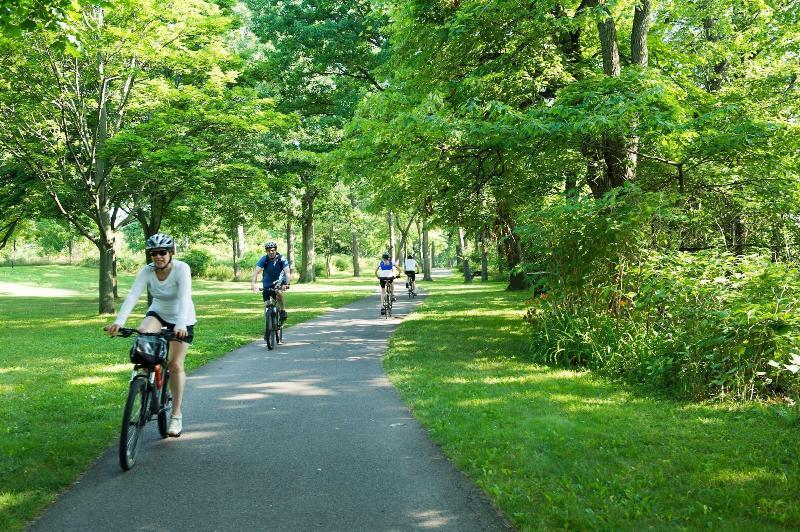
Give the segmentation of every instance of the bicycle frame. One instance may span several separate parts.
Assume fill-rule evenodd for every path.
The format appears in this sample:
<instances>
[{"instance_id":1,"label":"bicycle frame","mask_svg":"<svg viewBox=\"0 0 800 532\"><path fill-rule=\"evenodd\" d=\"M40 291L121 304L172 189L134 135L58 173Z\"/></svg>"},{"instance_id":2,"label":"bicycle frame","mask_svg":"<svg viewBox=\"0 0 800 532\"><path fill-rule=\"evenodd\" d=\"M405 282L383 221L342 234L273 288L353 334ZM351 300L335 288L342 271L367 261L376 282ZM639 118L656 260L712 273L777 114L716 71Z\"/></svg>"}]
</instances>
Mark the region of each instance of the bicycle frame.
<instances>
[{"instance_id":1,"label":"bicycle frame","mask_svg":"<svg viewBox=\"0 0 800 532\"><path fill-rule=\"evenodd\" d=\"M277 291L282 289L279 287L280 281L278 280L267 287L260 289L262 291L267 290L267 298L264 310L265 328L264 339L267 343L268 349L272 349L282 341L282 323L278 311Z\"/></svg>"},{"instance_id":2,"label":"bicycle frame","mask_svg":"<svg viewBox=\"0 0 800 532\"><path fill-rule=\"evenodd\" d=\"M135 463L142 432L146 423L152 420L155 415L158 420L159 433L163 439L167 437L168 413L172 400L169 388L169 350L167 350L166 357L163 361L152 366L141 364L135 364L130 378L128 396L124 410L120 435L119 456L120 464L123 470L129 470ZM119 336L126 337L141 334L137 329L119 328ZM160 334L168 341L174 340L174 334L163 328Z\"/></svg>"}]
</instances>

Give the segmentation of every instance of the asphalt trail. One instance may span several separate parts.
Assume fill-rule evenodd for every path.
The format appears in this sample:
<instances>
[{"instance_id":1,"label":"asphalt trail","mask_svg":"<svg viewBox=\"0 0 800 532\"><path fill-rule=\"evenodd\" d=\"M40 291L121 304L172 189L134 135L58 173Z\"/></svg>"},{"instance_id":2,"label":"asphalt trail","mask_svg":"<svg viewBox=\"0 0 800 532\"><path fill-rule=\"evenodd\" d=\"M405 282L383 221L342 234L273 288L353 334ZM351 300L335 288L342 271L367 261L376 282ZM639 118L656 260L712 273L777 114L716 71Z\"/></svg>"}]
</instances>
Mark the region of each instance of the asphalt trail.
<instances>
[{"instance_id":1,"label":"asphalt trail","mask_svg":"<svg viewBox=\"0 0 800 532\"><path fill-rule=\"evenodd\" d=\"M372 295L316 319L286 329L284 344L269 352L263 340L249 344L197 370L188 377L182 438L159 440L156 423L148 423L136 466L129 472L120 471L115 444L31 526L32 530L52 531L69 530L151 531L160 530L390 531L401 530L508 530L508 525L477 488L447 460L413 418L382 370L381 359L392 331L417 302L399 295L394 318L386 320L378 316L379 295Z\"/></svg>"}]
</instances>

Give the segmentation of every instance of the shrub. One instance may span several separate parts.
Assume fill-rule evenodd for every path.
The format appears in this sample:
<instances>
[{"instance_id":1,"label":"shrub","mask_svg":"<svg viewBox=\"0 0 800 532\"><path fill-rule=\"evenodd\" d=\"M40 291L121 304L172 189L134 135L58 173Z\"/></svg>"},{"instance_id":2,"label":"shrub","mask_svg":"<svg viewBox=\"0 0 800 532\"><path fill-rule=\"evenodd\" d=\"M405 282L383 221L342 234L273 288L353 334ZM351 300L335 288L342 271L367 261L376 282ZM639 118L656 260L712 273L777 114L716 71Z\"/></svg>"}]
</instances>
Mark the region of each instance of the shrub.
<instances>
[{"instance_id":1,"label":"shrub","mask_svg":"<svg viewBox=\"0 0 800 532\"><path fill-rule=\"evenodd\" d=\"M677 396L696 398L733 397L741 399L779 395L800 395L800 373L783 370L800 356L800 317L796 316L800 293L800 278L795 268L757 255L737 257L721 252L690 253L666 250L654 251L643 228L652 228L659 213L659 198L633 192L626 197L610 197L600 201L576 202L544 210L526 237L536 242L547 274L540 283L538 297L533 298L525 319L531 325L537 360L556 365L589 367L610 376L663 389Z\"/></svg>"},{"instance_id":2,"label":"shrub","mask_svg":"<svg viewBox=\"0 0 800 532\"><path fill-rule=\"evenodd\" d=\"M335 256L333 262L333 264L337 271L345 271L352 270L352 258L345 256Z\"/></svg>"},{"instance_id":3,"label":"shrub","mask_svg":"<svg viewBox=\"0 0 800 532\"><path fill-rule=\"evenodd\" d=\"M117 256L117 267L118 271L123 272L136 273L143 265L142 261L137 259L133 257Z\"/></svg>"},{"instance_id":4,"label":"shrub","mask_svg":"<svg viewBox=\"0 0 800 532\"><path fill-rule=\"evenodd\" d=\"M327 277L327 269L324 260L316 260L314 264L314 271L315 277Z\"/></svg>"},{"instance_id":5,"label":"shrub","mask_svg":"<svg viewBox=\"0 0 800 532\"><path fill-rule=\"evenodd\" d=\"M213 280L222 281L229 281L233 280L234 273L232 267L230 266L219 264L214 264L207 269L203 276L204 278Z\"/></svg>"},{"instance_id":6,"label":"shrub","mask_svg":"<svg viewBox=\"0 0 800 532\"><path fill-rule=\"evenodd\" d=\"M190 266L192 277L203 277L207 271L212 262L212 257L208 252L198 249L194 249L186 252L180 256L180 260L184 261Z\"/></svg>"}]
</instances>

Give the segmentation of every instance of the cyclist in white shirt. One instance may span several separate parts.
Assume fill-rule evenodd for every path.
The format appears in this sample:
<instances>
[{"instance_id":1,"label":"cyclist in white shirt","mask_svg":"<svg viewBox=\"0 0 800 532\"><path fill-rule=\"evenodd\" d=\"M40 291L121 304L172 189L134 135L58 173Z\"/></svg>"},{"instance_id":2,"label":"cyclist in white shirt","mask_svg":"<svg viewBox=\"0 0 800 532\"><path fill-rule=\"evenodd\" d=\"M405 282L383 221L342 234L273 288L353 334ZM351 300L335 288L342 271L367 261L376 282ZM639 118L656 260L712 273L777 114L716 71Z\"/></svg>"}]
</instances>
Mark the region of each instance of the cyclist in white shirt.
<instances>
[{"instance_id":1,"label":"cyclist in white shirt","mask_svg":"<svg viewBox=\"0 0 800 532\"><path fill-rule=\"evenodd\" d=\"M411 286L415 291L415 276L418 269L418 265L412 254L410 253L405 261L405 273L408 278L406 282L406 288L409 288L409 283Z\"/></svg>"},{"instance_id":2,"label":"cyclist in white shirt","mask_svg":"<svg viewBox=\"0 0 800 532\"><path fill-rule=\"evenodd\" d=\"M191 297L191 274L189 264L172 258L175 252L175 244L172 238L164 234L154 234L146 240L146 250L153 261L138 272L135 281L114 322L105 328L109 335L115 335L124 324L146 287L154 299L137 330L141 332L158 332L164 327L174 332L174 339L169 342L169 366L170 378L169 383L173 396L173 407L167 435L178 438L182 432L182 401L185 384L184 360L189 346L193 339L193 331L196 320L195 310Z\"/></svg>"}]
</instances>

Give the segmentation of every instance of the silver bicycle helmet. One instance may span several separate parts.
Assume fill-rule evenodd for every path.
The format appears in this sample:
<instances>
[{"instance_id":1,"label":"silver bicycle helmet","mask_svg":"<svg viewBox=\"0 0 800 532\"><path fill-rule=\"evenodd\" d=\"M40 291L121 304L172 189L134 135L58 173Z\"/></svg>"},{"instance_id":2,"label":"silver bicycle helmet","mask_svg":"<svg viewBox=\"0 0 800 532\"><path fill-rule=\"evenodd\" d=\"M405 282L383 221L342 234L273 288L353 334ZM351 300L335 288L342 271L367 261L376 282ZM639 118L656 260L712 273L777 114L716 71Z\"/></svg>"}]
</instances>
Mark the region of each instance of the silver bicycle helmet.
<instances>
[{"instance_id":1,"label":"silver bicycle helmet","mask_svg":"<svg viewBox=\"0 0 800 532\"><path fill-rule=\"evenodd\" d=\"M146 249L166 249L174 253L175 251L175 243L173 239L168 235L162 233L158 233L153 235L148 238L145 245Z\"/></svg>"},{"instance_id":2,"label":"silver bicycle helmet","mask_svg":"<svg viewBox=\"0 0 800 532\"><path fill-rule=\"evenodd\" d=\"M264 246L265 250L274 249L278 250L277 249L277 243L273 241L269 241L264 244Z\"/></svg>"}]
</instances>

